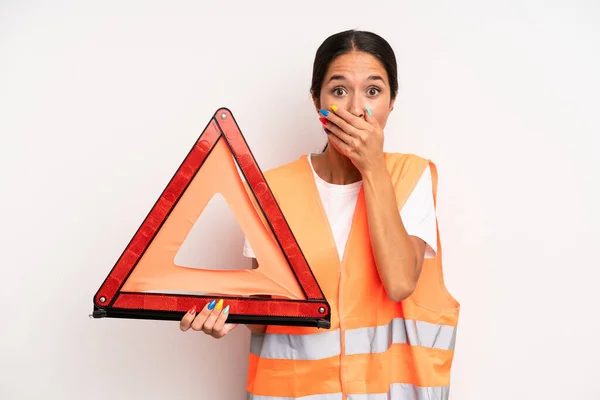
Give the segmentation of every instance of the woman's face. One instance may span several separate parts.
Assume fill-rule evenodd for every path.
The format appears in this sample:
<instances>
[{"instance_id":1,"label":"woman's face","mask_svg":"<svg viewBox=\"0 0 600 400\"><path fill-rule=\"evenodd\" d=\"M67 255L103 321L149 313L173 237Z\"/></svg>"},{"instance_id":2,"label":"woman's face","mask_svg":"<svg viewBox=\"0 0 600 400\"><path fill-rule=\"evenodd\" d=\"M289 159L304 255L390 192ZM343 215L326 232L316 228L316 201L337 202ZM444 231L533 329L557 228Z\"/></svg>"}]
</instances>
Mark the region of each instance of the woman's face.
<instances>
[{"instance_id":1,"label":"woman's face","mask_svg":"<svg viewBox=\"0 0 600 400\"><path fill-rule=\"evenodd\" d=\"M356 116L364 118L366 113L365 108L369 107L374 117L382 128L384 127L395 102L391 100L391 90L386 70L378 59L366 52L354 51L338 57L331 63L325 76L319 98L314 100L317 111L322 108L329 110L332 105L348 110Z\"/></svg>"}]
</instances>

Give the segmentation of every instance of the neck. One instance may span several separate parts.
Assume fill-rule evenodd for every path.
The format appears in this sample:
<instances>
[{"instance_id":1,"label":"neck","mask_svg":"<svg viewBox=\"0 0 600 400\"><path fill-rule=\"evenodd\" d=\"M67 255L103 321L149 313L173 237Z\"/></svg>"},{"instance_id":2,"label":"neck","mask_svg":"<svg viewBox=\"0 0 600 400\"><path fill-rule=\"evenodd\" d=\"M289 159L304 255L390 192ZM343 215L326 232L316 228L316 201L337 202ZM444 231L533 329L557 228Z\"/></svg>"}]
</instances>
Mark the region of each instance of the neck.
<instances>
[{"instance_id":1,"label":"neck","mask_svg":"<svg viewBox=\"0 0 600 400\"><path fill-rule=\"evenodd\" d=\"M351 160L341 154L330 143L322 154L317 155L312 158L313 167L320 178L331 184L346 185L360 181L362 178L361 174L351 161Z\"/></svg>"}]
</instances>

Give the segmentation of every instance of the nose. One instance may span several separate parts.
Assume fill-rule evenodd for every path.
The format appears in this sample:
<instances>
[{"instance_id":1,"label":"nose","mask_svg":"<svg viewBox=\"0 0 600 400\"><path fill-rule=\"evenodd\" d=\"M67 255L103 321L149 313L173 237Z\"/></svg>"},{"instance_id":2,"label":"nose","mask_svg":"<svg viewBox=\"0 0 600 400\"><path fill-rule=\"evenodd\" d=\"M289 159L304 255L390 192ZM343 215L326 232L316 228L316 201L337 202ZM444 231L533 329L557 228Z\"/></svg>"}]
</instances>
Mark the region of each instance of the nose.
<instances>
[{"instance_id":1,"label":"nose","mask_svg":"<svg viewBox=\"0 0 600 400\"><path fill-rule=\"evenodd\" d=\"M349 105L349 112L350 112L357 117L362 118L364 117L364 108L362 102L361 96L359 95L354 95Z\"/></svg>"}]
</instances>

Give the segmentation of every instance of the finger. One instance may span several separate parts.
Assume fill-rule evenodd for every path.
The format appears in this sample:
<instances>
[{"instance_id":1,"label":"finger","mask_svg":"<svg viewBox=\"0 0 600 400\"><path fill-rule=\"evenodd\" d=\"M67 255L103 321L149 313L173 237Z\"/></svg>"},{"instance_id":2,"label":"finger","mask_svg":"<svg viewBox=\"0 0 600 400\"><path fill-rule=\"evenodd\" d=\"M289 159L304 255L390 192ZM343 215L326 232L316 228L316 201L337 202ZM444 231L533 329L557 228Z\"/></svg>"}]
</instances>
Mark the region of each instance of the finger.
<instances>
[{"instance_id":1,"label":"finger","mask_svg":"<svg viewBox=\"0 0 600 400\"><path fill-rule=\"evenodd\" d=\"M194 306L183 316L180 322L180 330L185 332L186 331L191 327L192 323L194 320L196 313L196 306Z\"/></svg>"},{"instance_id":2,"label":"finger","mask_svg":"<svg viewBox=\"0 0 600 400\"><path fill-rule=\"evenodd\" d=\"M222 311L215 321L213 328L213 332L216 333L221 331L224 327L226 321L228 317L230 307L228 304Z\"/></svg>"},{"instance_id":3,"label":"finger","mask_svg":"<svg viewBox=\"0 0 600 400\"><path fill-rule=\"evenodd\" d=\"M367 122L377 129L381 128L380 127L377 119L373 117L373 115L371 110L368 106L366 107L365 108L365 121Z\"/></svg>"},{"instance_id":4,"label":"finger","mask_svg":"<svg viewBox=\"0 0 600 400\"><path fill-rule=\"evenodd\" d=\"M237 327L237 324L225 324L221 331L217 332L215 330L215 333L213 335L214 338L219 339L224 337L225 336L232 330L236 327Z\"/></svg>"},{"instance_id":5,"label":"finger","mask_svg":"<svg viewBox=\"0 0 600 400\"><path fill-rule=\"evenodd\" d=\"M330 113L331 119L329 119L338 125L347 132L352 135L358 135L360 131L368 130L370 126L364 119L353 114L349 111L332 105L331 108L332 113Z\"/></svg>"},{"instance_id":6,"label":"finger","mask_svg":"<svg viewBox=\"0 0 600 400\"><path fill-rule=\"evenodd\" d=\"M346 143L334 134L329 135L332 145L342 154L350 159L353 153L353 149Z\"/></svg>"},{"instance_id":7,"label":"finger","mask_svg":"<svg viewBox=\"0 0 600 400\"><path fill-rule=\"evenodd\" d=\"M221 298L216 304L215 308L212 311L210 315L209 315L204 323L202 330L207 334L212 335L215 323L217 319L221 313L221 310L223 305L223 301Z\"/></svg>"},{"instance_id":8,"label":"finger","mask_svg":"<svg viewBox=\"0 0 600 400\"><path fill-rule=\"evenodd\" d=\"M216 302L217 301L213 300L211 302L206 305L196 317L193 322L191 327L195 331L201 331L206 320L212 312L215 306Z\"/></svg>"},{"instance_id":9,"label":"finger","mask_svg":"<svg viewBox=\"0 0 600 400\"><path fill-rule=\"evenodd\" d=\"M352 137L364 141L367 139L374 127L361 118L356 117L351 113L345 110L332 106L337 110L333 113L331 113L325 118L340 127L343 131ZM345 140L348 144L349 141Z\"/></svg>"},{"instance_id":10,"label":"finger","mask_svg":"<svg viewBox=\"0 0 600 400\"><path fill-rule=\"evenodd\" d=\"M336 136L341 140L347 144L350 145L354 144L353 143L353 137L336 125L332 123L328 123L324 126L327 130L326 132L331 135L332 134Z\"/></svg>"},{"instance_id":11,"label":"finger","mask_svg":"<svg viewBox=\"0 0 600 400\"><path fill-rule=\"evenodd\" d=\"M373 129L370 131L372 135L375 135L379 137L383 135L383 131L380 126L378 120L373 116L372 112L369 107L365 107L366 115L365 113L366 122L372 125Z\"/></svg>"},{"instance_id":12,"label":"finger","mask_svg":"<svg viewBox=\"0 0 600 400\"><path fill-rule=\"evenodd\" d=\"M228 304L223 310L217 319L213 328L213 336L219 338L224 336L237 324L227 324L226 322L228 318L230 310L230 306Z\"/></svg>"},{"instance_id":13,"label":"finger","mask_svg":"<svg viewBox=\"0 0 600 400\"><path fill-rule=\"evenodd\" d=\"M319 111L324 118L324 119L328 121L328 125L333 124L337 126L350 135L357 135L357 130L351 125L333 112L323 109Z\"/></svg>"}]
</instances>

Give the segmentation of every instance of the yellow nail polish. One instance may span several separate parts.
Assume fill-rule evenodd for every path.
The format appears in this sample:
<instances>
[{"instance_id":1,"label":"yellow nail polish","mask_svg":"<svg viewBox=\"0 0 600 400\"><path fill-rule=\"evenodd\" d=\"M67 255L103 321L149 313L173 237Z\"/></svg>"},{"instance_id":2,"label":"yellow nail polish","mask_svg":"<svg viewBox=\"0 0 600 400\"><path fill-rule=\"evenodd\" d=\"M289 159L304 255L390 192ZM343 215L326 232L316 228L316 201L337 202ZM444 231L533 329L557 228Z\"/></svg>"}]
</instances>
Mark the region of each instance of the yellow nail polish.
<instances>
[{"instance_id":1,"label":"yellow nail polish","mask_svg":"<svg viewBox=\"0 0 600 400\"><path fill-rule=\"evenodd\" d=\"M337 106L333 105L331 107L332 111L337 112L338 109Z\"/></svg>"},{"instance_id":2,"label":"yellow nail polish","mask_svg":"<svg viewBox=\"0 0 600 400\"><path fill-rule=\"evenodd\" d=\"M221 310L221 309L223 305L223 300L221 299L217 302L216 306L216 310Z\"/></svg>"}]
</instances>

